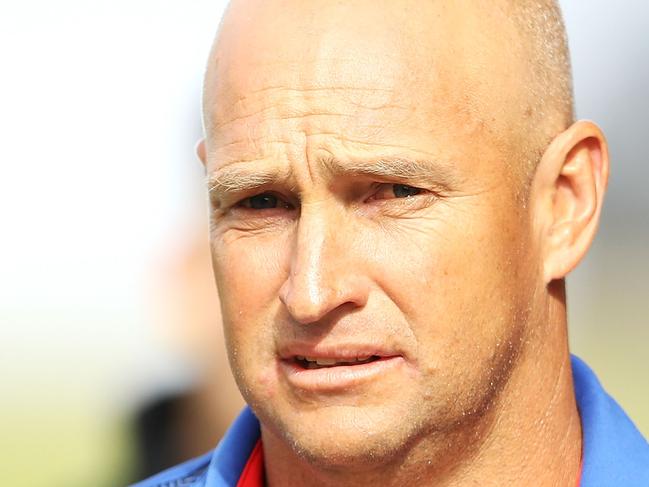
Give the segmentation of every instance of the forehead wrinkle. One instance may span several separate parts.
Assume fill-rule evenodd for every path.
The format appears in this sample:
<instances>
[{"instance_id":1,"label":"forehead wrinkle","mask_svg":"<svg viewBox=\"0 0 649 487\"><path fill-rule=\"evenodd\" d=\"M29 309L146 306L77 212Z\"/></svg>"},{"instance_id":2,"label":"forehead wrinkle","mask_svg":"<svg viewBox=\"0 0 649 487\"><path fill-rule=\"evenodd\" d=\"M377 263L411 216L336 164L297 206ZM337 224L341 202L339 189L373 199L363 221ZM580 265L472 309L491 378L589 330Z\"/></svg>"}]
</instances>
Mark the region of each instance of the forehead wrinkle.
<instances>
[{"instance_id":1,"label":"forehead wrinkle","mask_svg":"<svg viewBox=\"0 0 649 487\"><path fill-rule=\"evenodd\" d=\"M372 93L385 93L390 94L394 91L391 87L360 86L336 84L329 84L323 85L321 81L319 85L294 86L284 85L277 85L261 87L248 90L245 94L241 94L234 100L232 100L226 108L231 108L250 101L251 98L263 96L275 96L280 93L289 94L305 94L303 93L316 94L325 93L325 94L342 92L361 93L369 94Z\"/></svg>"},{"instance_id":2,"label":"forehead wrinkle","mask_svg":"<svg viewBox=\"0 0 649 487\"><path fill-rule=\"evenodd\" d=\"M321 63L337 65L343 62L358 64L359 59L336 56L330 59L326 56L320 56L317 61L279 61L271 62L266 59L230 59L231 55L228 60L233 66L222 66L212 58L212 63L209 67L204 87L203 106L204 124L208 132L238 119L256 115L264 116L266 110L283 105L293 109L306 103L304 112L312 111L326 113L331 107L330 95L340 102L351 102L351 107L381 108L390 102L394 94L394 86L380 77L371 80L342 77L337 69L325 69L326 75L313 79L304 76L305 70L322 70ZM272 68L273 77L263 76L250 76L250 73L264 72ZM239 71L245 75L236 76Z\"/></svg>"},{"instance_id":3,"label":"forehead wrinkle","mask_svg":"<svg viewBox=\"0 0 649 487\"><path fill-rule=\"evenodd\" d=\"M356 117L359 110L380 111L392 110L406 111L410 108L395 101L393 90L385 90L338 87L327 87L325 88L282 88L282 92L290 92L291 96L282 96L272 95L260 98L253 95L241 98L241 103L235 103L227 107L220 106L218 112L211 118L208 133L214 133L230 125L252 123L256 124L303 119L314 117ZM280 88L272 88L273 93ZM368 95L377 93L381 94L376 96ZM357 93L365 93L364 97ZM264 93L269 90L260 90Z\"/></svg>"}]
</instances>

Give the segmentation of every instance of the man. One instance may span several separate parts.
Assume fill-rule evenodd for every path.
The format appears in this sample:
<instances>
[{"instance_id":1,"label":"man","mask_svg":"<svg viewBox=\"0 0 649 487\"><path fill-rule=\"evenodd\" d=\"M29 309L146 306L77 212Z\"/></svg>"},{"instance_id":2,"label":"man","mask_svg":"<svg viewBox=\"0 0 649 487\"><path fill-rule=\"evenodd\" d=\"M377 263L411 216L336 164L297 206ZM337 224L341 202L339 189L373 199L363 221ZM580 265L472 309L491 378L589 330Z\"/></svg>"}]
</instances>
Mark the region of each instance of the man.
<instances>
[{"instance_id":1,"label":"man","mask_svg":"<svg viewBox=\"0 0 649 487\"><path fill-rule=\"evenodd\" d=\"M231 2L207 65L204 100L205 142L198 147L210 182L212 251L230 360L239 387L249 406L214 452L155 477L141 485L398 486L412 485L649 486L649 446L618 406L606 395L586 365L568 355L564 278L585 254L596 232L610 165L604 136L594 123L573 120L569 63L560 13L554 1L510 0L414 1L345 1L252 0Z\"/></svg>"}]
</instances>

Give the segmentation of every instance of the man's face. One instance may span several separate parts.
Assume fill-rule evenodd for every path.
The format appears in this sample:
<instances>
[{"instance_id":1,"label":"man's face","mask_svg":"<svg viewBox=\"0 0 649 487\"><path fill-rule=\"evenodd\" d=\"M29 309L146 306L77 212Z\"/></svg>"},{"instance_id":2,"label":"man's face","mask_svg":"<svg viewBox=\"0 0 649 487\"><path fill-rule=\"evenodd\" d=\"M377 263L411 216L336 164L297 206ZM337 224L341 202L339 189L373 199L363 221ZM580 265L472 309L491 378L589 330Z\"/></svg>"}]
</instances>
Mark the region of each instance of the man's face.
<instances>
[{"instance_id":1,"label":"man's face","mask_svg":"<svg viewBox=\"0 0 649 487\"><path fill-rule=\"evenodd\" d=\"M241 391L262 421L264 429L306 457L333 465L391 456L427 435L451 431L491 408L524 342L539 274L528 214L509 166L518 164L513 120L518 109L515 66L502 66L497 39L485 43L480 34L499 23L490 11L454 11L455 2L399 3L390 11L359 2L323 3L320 9L300 2L280 13L261 4L247 11L235 3L228 14L206 83L207 167L212 189L212 245L230 357ZM407 13L416 3L419 16ZM508 43L506 27L501 42Z\"/></svg>"}]
</instances>

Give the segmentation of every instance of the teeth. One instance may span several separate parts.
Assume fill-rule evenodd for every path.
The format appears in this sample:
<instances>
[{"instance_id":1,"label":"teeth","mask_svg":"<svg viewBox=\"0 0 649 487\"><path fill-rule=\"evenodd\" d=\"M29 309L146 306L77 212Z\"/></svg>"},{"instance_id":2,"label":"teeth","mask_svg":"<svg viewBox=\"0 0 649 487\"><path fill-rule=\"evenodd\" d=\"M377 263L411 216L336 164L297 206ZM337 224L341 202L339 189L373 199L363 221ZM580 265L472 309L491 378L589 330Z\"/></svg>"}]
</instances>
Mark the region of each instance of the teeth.
<instances>
[{"instance_id":1,"label":"teeth","mask_svg":"<svg viewBox=\"0 0 649 487\"><path fill-rule=\"evenodd\" d=\"M351 365L357 363L365 363L371 360L375 356L371 355L356 356L356 358L343 359L327 358L319 358L306 356L296 355L296 359L299 361L306 361L307 365L318 366L348 365Z\"/></svg>"},{"instance_id":2,"label":"teeth","mask_svg":"<svg viewBox=\"0 0 649 487\"><path fill-rule=\"evenodd\" d=\"M334 365L338 362L334 359L328 359L320 358L322 359L317 359L316 362L318 365L322 365L327 366Z\"/></svg>"}]
</instances>

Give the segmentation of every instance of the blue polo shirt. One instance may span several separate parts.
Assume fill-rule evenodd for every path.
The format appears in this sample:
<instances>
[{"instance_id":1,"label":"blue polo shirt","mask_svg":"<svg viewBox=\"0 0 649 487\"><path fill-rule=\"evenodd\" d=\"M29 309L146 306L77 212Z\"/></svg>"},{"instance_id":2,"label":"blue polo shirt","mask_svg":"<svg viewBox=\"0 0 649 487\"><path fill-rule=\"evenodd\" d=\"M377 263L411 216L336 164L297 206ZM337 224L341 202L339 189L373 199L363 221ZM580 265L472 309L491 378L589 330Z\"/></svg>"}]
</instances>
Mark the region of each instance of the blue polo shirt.
<instances>
[{"instance_id":1,"label":"blue polo shirt","mask_svg":"<svg viewBox=\"0 0 649 487\"><path fill-rule=\"evenodd\" d=\"M577 357L571 356L576 398L582 424L583 444L583 466L580 487L649 487L649 445L622 409L603 389L597 378L587 365ZM230 428L215 450L195 459L165 471L133 486L138 487L236 487L242 472L260 436L259 422L247 406Z\"/></svg>"}]
</instances>

